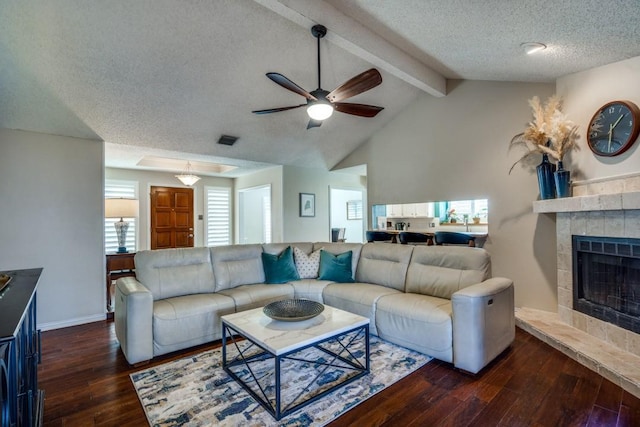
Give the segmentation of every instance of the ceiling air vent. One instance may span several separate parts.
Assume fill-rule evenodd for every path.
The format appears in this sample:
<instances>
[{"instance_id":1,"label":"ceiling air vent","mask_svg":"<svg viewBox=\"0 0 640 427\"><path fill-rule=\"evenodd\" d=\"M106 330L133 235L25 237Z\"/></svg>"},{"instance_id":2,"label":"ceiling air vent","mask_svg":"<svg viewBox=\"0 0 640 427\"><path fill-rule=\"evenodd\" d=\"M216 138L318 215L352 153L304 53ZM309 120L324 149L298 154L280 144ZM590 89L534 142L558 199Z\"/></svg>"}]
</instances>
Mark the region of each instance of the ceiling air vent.
<instances>
[{"instance_id":1,"label":"ceiling air vent","mask_svg":"<svg viewBox=\"0 0 640 427\"><path fill-rule=\"evenodd\" d=\"M232 146L237 141L238 137L226 135L222 135L218 140L218 144L226 145L228 146Z\"/></svg>"}]
</instances>

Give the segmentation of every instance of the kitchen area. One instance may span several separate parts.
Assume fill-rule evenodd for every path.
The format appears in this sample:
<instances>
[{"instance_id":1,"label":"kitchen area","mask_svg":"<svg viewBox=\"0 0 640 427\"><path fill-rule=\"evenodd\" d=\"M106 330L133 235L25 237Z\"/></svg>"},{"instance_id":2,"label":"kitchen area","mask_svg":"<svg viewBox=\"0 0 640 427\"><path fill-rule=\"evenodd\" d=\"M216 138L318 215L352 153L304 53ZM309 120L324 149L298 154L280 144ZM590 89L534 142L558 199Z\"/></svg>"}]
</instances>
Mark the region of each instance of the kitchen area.
<instances>
[{"instance_id":1,"label":"kitchen area","mask_svg":"<svg viewBox=\"0 0 640 427\"><path fill-rule=\"evenodd\" d=\"M482 247L488 235L488 199L478 199L476 200L433 202L378 205L372 205L372 231L384 231L396 235L404 231L416 233L422 233L433 236L436 231L446 231L466 234L475 237L476 247Z\"/></svg>"}]
</instances>

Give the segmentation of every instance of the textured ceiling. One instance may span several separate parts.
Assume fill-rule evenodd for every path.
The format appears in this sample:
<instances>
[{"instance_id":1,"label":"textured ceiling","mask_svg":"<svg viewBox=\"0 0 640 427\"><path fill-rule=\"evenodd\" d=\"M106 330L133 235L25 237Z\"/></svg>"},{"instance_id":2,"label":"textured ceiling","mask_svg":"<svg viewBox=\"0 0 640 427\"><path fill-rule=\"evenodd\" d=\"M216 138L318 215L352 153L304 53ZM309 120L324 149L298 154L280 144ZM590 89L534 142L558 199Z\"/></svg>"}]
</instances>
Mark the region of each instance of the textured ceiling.
<instances>
[{"instance_id":1,"label":"textured ceiling","mask_svg":"<svg viewBox=\"0 0 640 427\"><path fill-rule=\"evenodd\" d=\"M106 166L134 168L145 155L208 162L218 162L239 167L226 176L237 176L273 165L292 165L330 169L423 93L440 95L439 78L553 82L559 76L640 55L640 3L636 0L608 2L589 0L537 1L486 0L482 2L453 0L447 2L423 0L370 1L362 0L219 0L204 1L144 0L101 1L93 0L1 0L0 5L0 127L26 130L106 141ZM307 117L304 109L259 116L251 114L251 110L301 104L305 99L276 85L265 77L266 72L278 71L309 91L317 87L315 40L308 29L313 21L326 25L331 33L322 42L322 87L329 90L368 68L377 67L383 75L383 84L348 101L384 106L385 110L374 118L362 118L336 113L319 128L306 130ZM527 57L518 45L526 41L540 41L550 46L541 56ZM215 144L221 134L236 135L240 140L232 147Z\"/></svg>"}]
</instances>

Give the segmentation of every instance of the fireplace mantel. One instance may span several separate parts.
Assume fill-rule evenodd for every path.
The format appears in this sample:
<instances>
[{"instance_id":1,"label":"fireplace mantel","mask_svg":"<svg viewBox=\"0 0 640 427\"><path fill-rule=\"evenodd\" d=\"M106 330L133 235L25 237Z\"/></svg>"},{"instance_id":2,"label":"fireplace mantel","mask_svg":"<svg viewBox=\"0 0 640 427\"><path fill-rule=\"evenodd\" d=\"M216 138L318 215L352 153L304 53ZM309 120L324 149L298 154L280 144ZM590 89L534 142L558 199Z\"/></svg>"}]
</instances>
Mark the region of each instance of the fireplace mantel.
<instances>
[{"instance_id":1,"label":"fireplace mantel","mask_svg":"<svg viewBox=\"0 0 640 427\"><path fill-rule=\"evenodd\" d=\"M630 192L581 196L533 201L533 213L539 213L577 212L598 211L607 211L636 210L640 209L640 191Z\"/></svg>"}]
</instances>

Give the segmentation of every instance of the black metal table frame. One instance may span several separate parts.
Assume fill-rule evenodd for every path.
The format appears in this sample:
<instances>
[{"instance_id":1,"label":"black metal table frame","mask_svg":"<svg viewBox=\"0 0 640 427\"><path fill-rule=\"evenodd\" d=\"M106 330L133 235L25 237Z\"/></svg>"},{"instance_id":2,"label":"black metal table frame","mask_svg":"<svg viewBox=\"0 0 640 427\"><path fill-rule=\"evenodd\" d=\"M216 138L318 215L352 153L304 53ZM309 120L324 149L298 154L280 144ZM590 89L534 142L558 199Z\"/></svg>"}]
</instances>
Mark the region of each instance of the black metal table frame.
<instances>
[{"instance_id":1,"label":"black metal table frame","mask_svg":"<svg viewBox=\"0 0 640 427\"><path fill-rule=\"evenodd\" d=\"M223 320L222 331L222 365L224 370L268 412L277 420L317 400L338 388L348 384L369 373L370 369L370 353L369 324L360 326L341 332L319 341L279 355L274 355L261 345L234 328ZM280 365L283 360L291 360L299 362L310 362L316 364L324 365L324 367L283 410L281 406L281 376ZM293 404L314 384L317 379L331 367L348 368L347 366L334 364L337 359L352 367L357 374L294 405ZM261 361L274 358L275 382L275 405L271 404L263 387L257 379L249 363L255 361ZM333 357L331 361L322 364L316 360L307 360L290 356L294 355L310 347L313 347L324 352ZM244 365L248 369L253 383L257 385L262 396L257 393L243 380L234 373L231 368ZM358 342L358 338L365 340L366 353L364 366L351 352L350 347ZM230 337L230 345L234 345L239 354L232 360L227 362L227 341ZM320 345L333 341L337 342L341 349L336 353ZM239 348L237 335L252 343L245 348ZM255 346L263 350L248 357L244 355ZM346 344L342 344L341 338L353 334ZM350 360L341 355L346 352L354 360Z\"/></svg>"}]
</instances>

